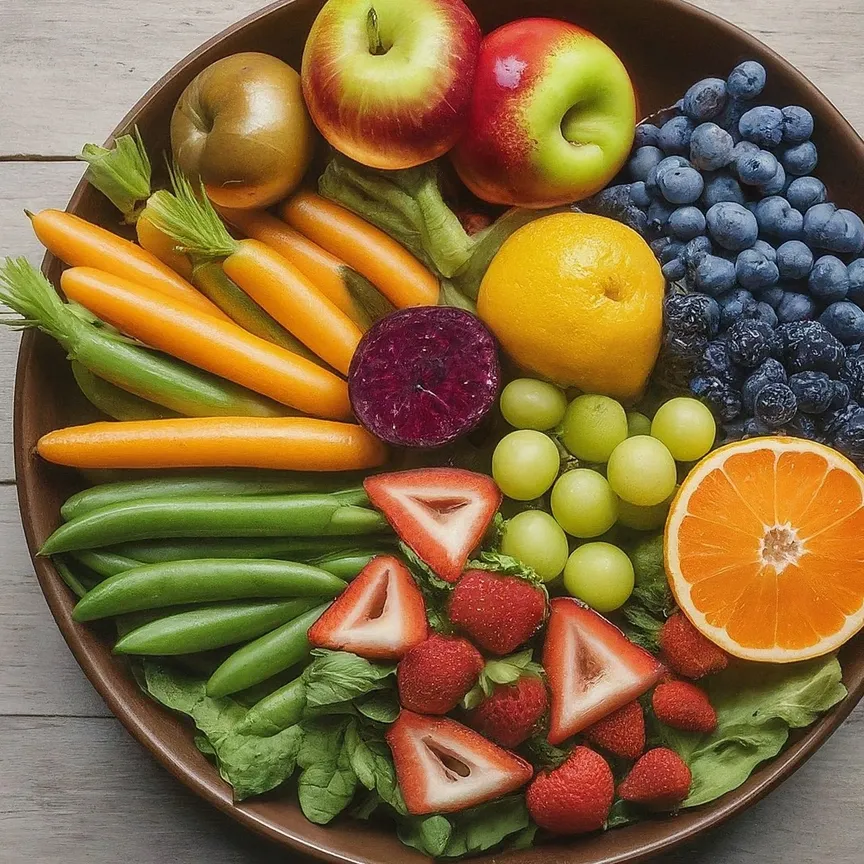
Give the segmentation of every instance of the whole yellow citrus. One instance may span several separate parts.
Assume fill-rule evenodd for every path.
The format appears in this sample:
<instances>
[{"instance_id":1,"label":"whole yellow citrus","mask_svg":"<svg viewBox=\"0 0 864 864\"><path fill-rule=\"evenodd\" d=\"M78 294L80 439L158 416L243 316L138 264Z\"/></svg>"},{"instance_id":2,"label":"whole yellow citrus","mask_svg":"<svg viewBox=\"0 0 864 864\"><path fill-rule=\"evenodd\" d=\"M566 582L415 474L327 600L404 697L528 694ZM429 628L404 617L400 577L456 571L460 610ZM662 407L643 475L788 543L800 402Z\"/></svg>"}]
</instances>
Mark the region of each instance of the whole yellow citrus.
<instances>
[{"instance_id":1,"label":"whole yellow citrus","mask_svg":"<svg viewBox=\"0 0 864 864\"><path fill-rule=\"evenodd\" d=\"M662 332L662 306L665 284L659 265L648 245L637 233L619 222L600 216L577 213L562 213L540 218L516 231L502 246L483 279L478 298L478 314L493 331L508 354L520 367L559 384L631 402L643 392L658 355Z\"/></svg>"}]
</instances>

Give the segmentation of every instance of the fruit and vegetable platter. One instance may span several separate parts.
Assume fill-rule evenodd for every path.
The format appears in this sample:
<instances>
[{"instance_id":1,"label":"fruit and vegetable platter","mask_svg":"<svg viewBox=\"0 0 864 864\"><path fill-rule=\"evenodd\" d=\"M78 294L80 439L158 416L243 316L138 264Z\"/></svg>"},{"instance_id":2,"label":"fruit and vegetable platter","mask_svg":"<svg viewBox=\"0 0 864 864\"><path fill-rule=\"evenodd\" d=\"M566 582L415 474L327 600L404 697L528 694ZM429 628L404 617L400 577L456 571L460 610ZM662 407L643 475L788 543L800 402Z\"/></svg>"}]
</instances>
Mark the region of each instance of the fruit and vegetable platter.
<instances>
[{"instance_id":1,"label":"fruit and vegetable platter","mask_svg":"<svg viewBox=\"0 0 864 864\"><path fill-rule=\"evenodd\" d=\"M75 627L93 628L148 697L187 721L188 736L241 802L260 795L299 808L310 823L368 819L432 859L505 852L675 816L731 793L847 695L838 653L864 624L864 222L835 203L820 176L813 115L806 105L769 104L764 65L752 59L693 82L676 103L641 121L626 62L577 22L524 17L485 34L463 0L328 0L312 23L298 70L269 53L234 53L203 68L175 102L168 153L152 147L138 129L82 151L90 186L115 208L112 230L57 209L27 214L38 239L65 266L56 286L21 257L0 265L0 293L9 326L40 329L60 345L94 421L45 432L30 458L55 465L74 489L41 547L74 597Z\"/></svg>"}]
</instances>

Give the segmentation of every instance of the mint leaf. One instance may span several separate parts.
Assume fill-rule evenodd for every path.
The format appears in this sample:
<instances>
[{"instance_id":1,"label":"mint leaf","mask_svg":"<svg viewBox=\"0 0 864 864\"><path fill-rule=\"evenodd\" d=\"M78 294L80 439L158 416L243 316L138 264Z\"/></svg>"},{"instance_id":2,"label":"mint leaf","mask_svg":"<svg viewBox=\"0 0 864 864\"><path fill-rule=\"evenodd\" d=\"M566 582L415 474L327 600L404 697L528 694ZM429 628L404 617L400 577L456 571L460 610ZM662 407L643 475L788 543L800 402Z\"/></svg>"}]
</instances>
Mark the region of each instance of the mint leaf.
<instances>
[{"instance_id":1,"label":"mint leaf","mask_svg":"<svg viewBox=\"0 0 864 864\"><path fill-rule=\"evenodd\" d=\"M667 746L679 753L690 768L693 778L690 793L682 806L691 807L709 802L741 785L761 762L778 754L787 742L789 729L808 726L846 696L838 660L834 656L790 665L746 664L728 669L707 679L705 687L718 716L717 729L708 736L677 731L657 724L656 735Z\"/></svg>"},{"instance_id":2,"label":"mint leaf","mask_svg":"<svg viewBox=\"0 0 864 864\"><path fill-rule=\"evenodd\" d=\"M400 706L397 694L392 690L374 692L363 698L356 701L355 706L358 712L367 718L378 723L389 724L395 722L400 712Z\"/></svg>"},{"instance_id":3,"label":"mint leaf","mask_svg":"<svg viewBox=\"0 0 864 864\"><path fill-rule=\"evenodd\" d=\"M354 722L349 718L328 718L303 721L305 735L296 760L304 769L298 779L298 799L302 810L307 819L316 824L327 824L349 805L356 791L358 779L351 765L350 752L345 746L346 731Z\"/></svg>"},{"instance_id":4,"label":"mint leaf","mask_svg":"<svg viewBox=\"0 0 864 864\"><path fill-rule=\"evenodd\" d=\"M352 653L319 649L315 649L312 653L314 659L304 672L303 676L306 687L307 705L312 708L332 705L350 700L369 692L387 687L387 678L395 673L396 665L373 663Z\"/></svg>"}]
</instances>

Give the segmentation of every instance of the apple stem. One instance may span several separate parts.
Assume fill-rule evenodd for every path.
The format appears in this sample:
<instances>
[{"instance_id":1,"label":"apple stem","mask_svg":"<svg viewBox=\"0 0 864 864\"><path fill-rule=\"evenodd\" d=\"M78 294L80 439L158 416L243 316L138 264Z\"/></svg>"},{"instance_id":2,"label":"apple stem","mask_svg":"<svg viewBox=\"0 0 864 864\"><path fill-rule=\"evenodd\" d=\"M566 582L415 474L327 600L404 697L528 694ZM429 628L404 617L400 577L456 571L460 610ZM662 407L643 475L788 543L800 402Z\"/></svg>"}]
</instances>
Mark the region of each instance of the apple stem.
<instances>
[{"instance_id":1,"label":"apple stem","mask_svg":"<svg viewBox=\"0 0 864 864\"><path fill-rule=\"evenodd\" d=\"M381 40L377 13L374 7L370 7L367 17L366 29L370 53L377 56L385 54L386 51Z\"/></svg>"}]
</instances>

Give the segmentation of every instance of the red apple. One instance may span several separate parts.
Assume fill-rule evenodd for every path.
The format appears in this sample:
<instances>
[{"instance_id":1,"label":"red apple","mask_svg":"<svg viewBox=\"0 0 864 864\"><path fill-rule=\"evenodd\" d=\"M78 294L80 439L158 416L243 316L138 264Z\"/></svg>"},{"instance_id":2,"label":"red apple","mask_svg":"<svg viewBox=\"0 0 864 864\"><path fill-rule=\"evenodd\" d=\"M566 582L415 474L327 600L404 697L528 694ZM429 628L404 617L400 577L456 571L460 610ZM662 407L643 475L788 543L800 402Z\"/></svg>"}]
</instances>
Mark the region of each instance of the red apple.
<instances>
[{"instance_id":1,"label":"red apple","mask_svg":"<svg viewBox=\"0 0 864 864\"><path fill-rule=\"evenodd\" d=\"M481 45L468 128L451 155L460 178L478 197L492 203L537 208L555 206L580 200L598 192L617 174L631 150L636 118L636 99L629 75L617 55L596 36L573 24L553 19L533 18L508 23L487 36Z\"/></svg>"},{"instance_id":2,"label":"red apple","mask_svg":"<svg viewBox=\"0 0 864 864\"><path fill-rule=\"evenodd\" d=\"M462 0L371 0L328 0L314 22L305 47L301 73L304 96L314 123L331 145L354 160L377 169L401 169L430 161L447 152L465 129L481 36L479 25Z\"/></svg>"}]
</instances>

